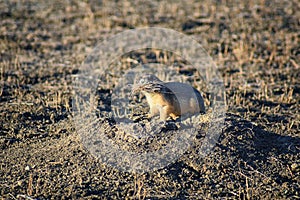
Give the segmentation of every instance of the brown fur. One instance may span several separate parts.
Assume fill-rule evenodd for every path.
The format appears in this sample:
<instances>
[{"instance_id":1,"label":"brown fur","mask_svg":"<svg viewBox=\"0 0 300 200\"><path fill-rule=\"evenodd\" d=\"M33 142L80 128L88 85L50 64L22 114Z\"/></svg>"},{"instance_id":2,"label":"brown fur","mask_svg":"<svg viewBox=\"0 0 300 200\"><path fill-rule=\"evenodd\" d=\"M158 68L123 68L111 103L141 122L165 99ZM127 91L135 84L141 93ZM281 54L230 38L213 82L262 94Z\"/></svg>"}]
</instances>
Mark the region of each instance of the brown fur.
<instances>
[{"instance_id":1,"label":"brown fur","mask_svg":"<svg viewBox=\"0 0 300 200\"><path fill-rule=\"evenodd\" d=\"M150 109L149 117L151 117L155 116L159 114L160 116L160 120L166 120L169 116L174 119L176 119L179 115L180 117L180 108L175 96L167 95L163 93L148 93L144 92L145 96L146 94L147 101L149 105Z\"/></svg>"},{"instance_id":2,"label":"brown fur","mask_svg":"<svg viewBox=\"0 0 300 200\"><path fill-rule=\"evenodd\" d=\"M145 95L150 108L149 117L160 115L160 120L165 121L169 117L175 119L182 114L190 113L191 114L202 112L205 112L204 102L200 93L194 88L187 84L178 82L167 82L165 83L158 79L156 76L147 74L139 78L139 82L132 88L133 93L139 91L140 91Z\"/></svg>"}]
</instances>

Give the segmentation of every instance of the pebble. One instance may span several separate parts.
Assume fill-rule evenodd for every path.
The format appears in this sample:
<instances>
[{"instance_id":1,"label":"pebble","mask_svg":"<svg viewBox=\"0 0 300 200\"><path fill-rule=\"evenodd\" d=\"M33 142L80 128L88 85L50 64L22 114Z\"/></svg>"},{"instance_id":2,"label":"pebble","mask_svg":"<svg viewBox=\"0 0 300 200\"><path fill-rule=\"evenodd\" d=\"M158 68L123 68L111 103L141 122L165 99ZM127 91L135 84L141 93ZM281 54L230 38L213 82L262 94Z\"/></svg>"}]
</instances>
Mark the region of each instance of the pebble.
<instances>
[{"instance_id":1,"label":"pebble","mask_svg":"<svg viewBox=\"0 0 300 200\"><path fill-rule=\"evenodd\" d=\"M299 166L299 164L295 163L294 162L291 166L291 170L294 171L296 171Z\"/></svg>"}]
</instances>

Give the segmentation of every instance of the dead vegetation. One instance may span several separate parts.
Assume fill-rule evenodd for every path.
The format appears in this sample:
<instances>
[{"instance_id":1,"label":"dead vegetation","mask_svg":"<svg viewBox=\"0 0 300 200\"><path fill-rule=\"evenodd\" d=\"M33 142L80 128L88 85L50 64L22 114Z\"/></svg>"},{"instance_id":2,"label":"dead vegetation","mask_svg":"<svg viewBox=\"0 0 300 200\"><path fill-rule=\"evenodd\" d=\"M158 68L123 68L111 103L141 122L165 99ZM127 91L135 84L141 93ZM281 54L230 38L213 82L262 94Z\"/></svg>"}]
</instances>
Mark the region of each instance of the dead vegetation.
<instances>
[{"instance_id":1,"label":"dead vegetation","mask_svg":"<svg viewBox=\"0 0 300 200\"><path fill-rule=\"evenodd\" d=\"M141 199L147 198L206 199L224 198L235 199L251 199L255 198L274 199L299 199L300 159L299 149L300 103L299 14L300 6L298 1L273 1L263 0L238 2L234 1L219 1L189 2L173 1L169 2L109 1L52 1L48 3L33 0L27 1L0 1L0 4L0 165L0 193L3 199L99 198L103 197ZM119 171L111 167L98 162L85 150L77 136L72 119L71 107L72 101L71 76L77 74L81 64L94 47L96 43L123 30L147 26L157 26L171 28L192 36L202 44L217 64L224 80L228 110L224 130L213 152L200 162L193 149L177 161L165 168L152 173L134 174Z\"/></svg>"}]
</instances>

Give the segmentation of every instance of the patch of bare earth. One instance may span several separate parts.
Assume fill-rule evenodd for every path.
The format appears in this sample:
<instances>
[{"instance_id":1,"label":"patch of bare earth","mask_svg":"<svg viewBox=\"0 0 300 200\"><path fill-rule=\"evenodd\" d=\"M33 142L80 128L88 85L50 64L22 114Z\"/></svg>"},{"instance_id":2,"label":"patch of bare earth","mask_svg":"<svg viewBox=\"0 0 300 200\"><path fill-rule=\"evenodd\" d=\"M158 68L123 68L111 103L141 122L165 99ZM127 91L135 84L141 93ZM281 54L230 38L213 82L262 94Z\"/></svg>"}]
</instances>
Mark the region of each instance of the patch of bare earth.
<instances>
[{"instance_id":1,"label":"patch of bare earth","mask_svg":"<svg viewBox=\"0 0 300 200\"><path fill-rule=\"evenodd\" d=\"M147 198L204 199L211 198L250 199L256 198L271 199L300 199L300 136L299 132L300 116L300 79L299 32L300 6L298 0L286 1L205 1L201 2L187 1L149 1L143 2L126 0L113 3L109 1L52 1L48 3L34 0L26 1L0 1L0 193L3 199L100 198L131 198L140 199ZM197 157L196 150L191 150L174 163L153 173L137 174L122 172L99 162L90 155L82 145L78 137L73 123L71 109L72 97L71 76L78 73L81 64L98 42L125 29L152 26L171 28L189 35L199 41L216 62L224 80L228 109L223 131L212 153L200 161Z\"/></svg>"}]
</instances>

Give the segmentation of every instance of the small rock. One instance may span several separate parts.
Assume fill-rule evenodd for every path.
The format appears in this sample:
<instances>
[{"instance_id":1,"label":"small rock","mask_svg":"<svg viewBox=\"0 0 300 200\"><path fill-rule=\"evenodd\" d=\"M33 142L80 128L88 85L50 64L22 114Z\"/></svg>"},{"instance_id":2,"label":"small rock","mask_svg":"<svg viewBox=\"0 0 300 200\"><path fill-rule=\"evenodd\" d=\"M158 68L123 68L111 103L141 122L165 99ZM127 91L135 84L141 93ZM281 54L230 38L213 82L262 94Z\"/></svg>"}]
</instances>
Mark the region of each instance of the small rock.
<instances>
[{"instance_id":1,"label":"small rock","mask_svg":"<svg viewBox=\"0 0 300 200\"><path fill-rule=\"evenodd\" d=\"M30 170L30 166L27 165L25 168L26 171L29 171Z\"/></svg>"},{"instance_id":2,"label":"small rock","mask_svg":"<svg viewBox=\"0 0 300 200\"><path fill-rule=\"evenodd\" d=\"M243 136L241 135L240 135L236 138L239 140L243 140Z\"/></svg>"},{"instance_id":3,"label":"small rock","mask_svg":"<svg viewBox=\"0 0 300 200\"><path fill-rule=\"evenodd\" d=\"M18 182L17 180L17 185L20 186L21 186L23 182L20 180Z\"/></svg>"},{"instance_id":4,"label":"small rock","mask_svg":"<svg viewBox=\"0 0 300 200\"><path fill-rule=\"evenodd\" d=\"M296 171L299 166L299 164L295 163L294 162L291 166L291 170L294 171Z\"/></svg>"}]
</instances>

